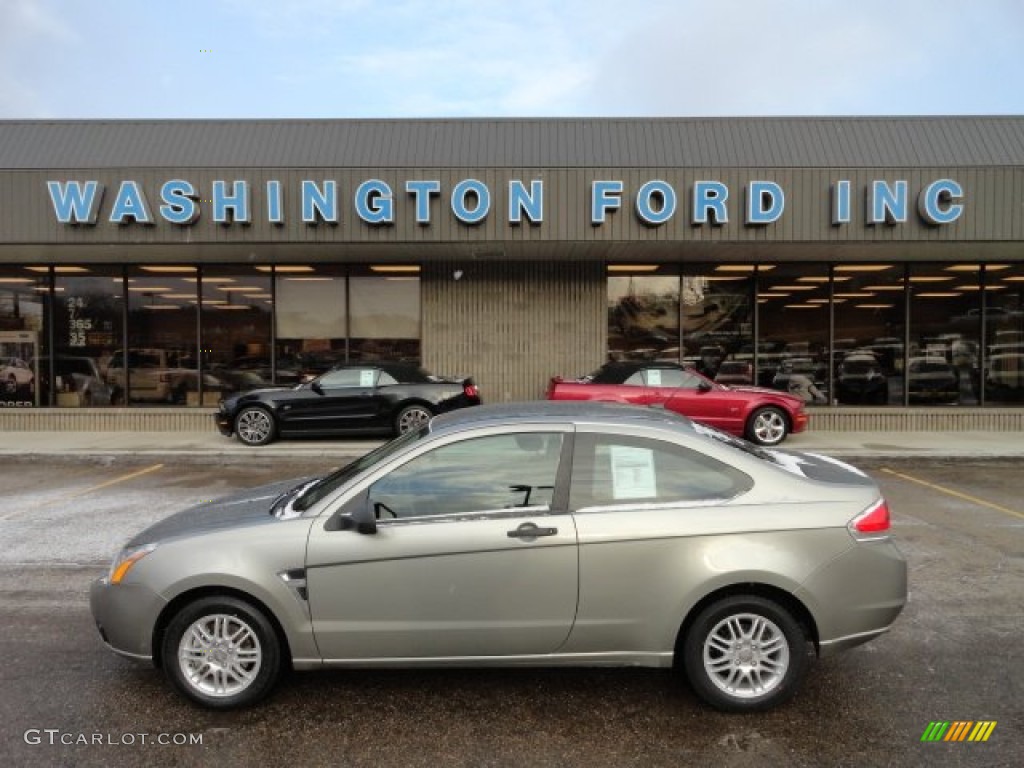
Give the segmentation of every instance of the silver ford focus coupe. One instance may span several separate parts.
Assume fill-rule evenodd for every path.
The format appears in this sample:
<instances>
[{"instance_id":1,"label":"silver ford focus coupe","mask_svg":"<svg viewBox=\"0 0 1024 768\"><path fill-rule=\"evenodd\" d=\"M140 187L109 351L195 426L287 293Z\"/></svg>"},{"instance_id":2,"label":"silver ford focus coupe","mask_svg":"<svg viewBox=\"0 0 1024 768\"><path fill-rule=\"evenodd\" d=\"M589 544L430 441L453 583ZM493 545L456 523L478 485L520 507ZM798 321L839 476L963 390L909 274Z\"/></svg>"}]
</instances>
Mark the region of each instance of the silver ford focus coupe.
<instances>
[{"instance_id":1,"label":"silver ford focus coupe","mask_svg":"<svg viewBox=\"0 0 1024 768\"><path fill-rule=\"evenodd\" d=\"M699 698L724 711L762 710L787 700L797 689L813 648L821 657L867 641L888 630L906 602L906 562L891 539L889 507L871 478L851 466L821 455L763 449L666 411L582 402L542 402L477 407L442 415L327 476L269 486L180 512L136 535L115 558L108 575L92 586L91 605L100 636L117 653L154 662L182 694L205 706L222 709L251 704L266 696L285 668L358 667L631 665L682 668Z\"/></svg>"}]
</instances>

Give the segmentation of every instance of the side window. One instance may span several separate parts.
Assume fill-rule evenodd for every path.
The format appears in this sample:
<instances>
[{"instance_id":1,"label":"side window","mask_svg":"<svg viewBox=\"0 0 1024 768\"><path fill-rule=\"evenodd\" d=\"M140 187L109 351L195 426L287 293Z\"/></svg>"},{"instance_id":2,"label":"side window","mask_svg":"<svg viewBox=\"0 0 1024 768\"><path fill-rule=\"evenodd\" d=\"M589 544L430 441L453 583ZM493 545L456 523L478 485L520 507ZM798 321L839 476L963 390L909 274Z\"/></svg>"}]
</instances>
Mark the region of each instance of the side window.
<instances>
[{"instance_id":1,"label":"side window","mask_svg":"<svg viewBox=\"0 0 1024 768\"><path fill-rule=\"evenodd\" d=\"M683 384L684 372L678 369L664 368L652 368L645 371L646 380L649 387L678 387Z\"/></svg>"},{"instance_id":2,"label":"side window","mask_svg":"<svg viewBox=\"0 0 1024 768\"><path fill-rule=\"evenodd\" d=\"M380 504L378 516L382 519L454 514L531 507L551 507L563 437L561 433L538 433L532 432L476 438L446 445L413 459L379 480L369 488L370 505Z\"/></svg>"},{"instance_id":3,"label":"side window","mask_svg":"<svg viewBox=\"0 0 1024 768\"><path fill-rule=\"evenodd\" d=\"M621 436L577 433L570 498L570 508L576 510L587 507L632 504L704 501L732 498L750 489L754 483L747 475L728 465L697 452L668 442Z\"/></svg>"},{"instance_id":4,"label":"side window","mask_svg":"<svg viewBox=\"0 0 1024 768\"><path fill-rule=\"evenodd\" d=\"M694 390L698 389L703 380L700 377L693 373L688 371L680 371L680 381L678 385L681 388Z\"/></svg>"},{"instance_id":5,"label":"side window","mask_svg":"<svg viewBox=\"0 0 1024 768\"><path fill-rule=\"evenodd\" d=\"M386 371L381 370L377 383L377 386L386 386L397 385L399 382L392 376Z\"/></svg>"},{"instance_id":6,"label":"side window","mask_svg":"<svg viewBox=\"0 0 1024 768\"><path fill-rule=\"evenodd\" d=\"M331 371L323 375L319 381L321 386L325 389L331 389L365 387L371 387L375 385L378 371L374 369L362 369L353 368Z\"/></svg>"},{"instance_id":7,"label":"side window","mask_svg":"<svg viewBox=\"0 0 1024 768\"><path fill-rule=\"evenodd\" d=\"M635 386L645 386L644 371L638 370L628 377L623 383L624 385Z\"/></svg>"}]
</instances>

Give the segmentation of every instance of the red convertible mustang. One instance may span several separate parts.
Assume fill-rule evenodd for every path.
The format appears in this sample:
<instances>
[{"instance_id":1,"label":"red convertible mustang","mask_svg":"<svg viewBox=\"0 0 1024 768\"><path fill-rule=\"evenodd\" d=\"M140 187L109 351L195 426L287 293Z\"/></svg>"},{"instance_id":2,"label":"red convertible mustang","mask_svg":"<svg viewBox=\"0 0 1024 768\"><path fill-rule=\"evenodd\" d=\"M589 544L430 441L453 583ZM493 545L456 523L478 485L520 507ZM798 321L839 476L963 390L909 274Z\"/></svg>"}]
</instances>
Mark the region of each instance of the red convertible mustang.
<instances>
[{"instance_id":1,"label":"red convertible mustang","mask_svg":"<svg viewBox=\"0 0 1024 768\"><path fill-rule=\"evenodd\" d=\"M589 376L577 380L551 379L546 395L548 400L587 400L663 407L764 446L777 446L791 433L799 433L807 427L808 418L802 399L773 390L746 386L727 386L714 382L691 369L676 364L657 362L610 362Z\"/></svg>"}]
</instances>

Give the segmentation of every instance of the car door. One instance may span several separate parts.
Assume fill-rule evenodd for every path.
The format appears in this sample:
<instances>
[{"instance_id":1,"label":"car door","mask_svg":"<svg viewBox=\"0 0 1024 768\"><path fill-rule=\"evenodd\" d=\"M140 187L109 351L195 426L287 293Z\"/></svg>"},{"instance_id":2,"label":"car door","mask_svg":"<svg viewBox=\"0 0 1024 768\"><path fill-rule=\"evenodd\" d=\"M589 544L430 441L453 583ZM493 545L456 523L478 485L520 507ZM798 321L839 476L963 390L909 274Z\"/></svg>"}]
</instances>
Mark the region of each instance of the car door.
<instances>
[{"instance_id":1,"label":"car door","mask_svg":"<svg viewBox=\"0 0 1024 768\"><path fill-rule=\"evenodd\" d=\"M740 470L697 451L661 439L583 430L576 432L569 507L576 519L580 562L580 600L573 632L564 649L566 653L593 653L608 649L641 650L671 660L672 640L689 595L715 576L722 553L733 546L737 554L744 552L742 536L736 537L734 546L722 533L731 529L742 531L749 511L736 502L753 487L753 479Z\"/></svg>"},{"instance_id":2,"label":"car door","mask_svg":"<svg viewBox=\"0 0 1024 768\"><path fill-rule=\"evenodd\" d=\"M565 642L575 617L577 594L577 553L575 524L567 508L568 452L571 448L571 426L473 436L454 436L438 446L431 445L350 492L333 514L363 505L375 511L375 533L335 530L329 522L318 522L312 529L307 554L307 578L314 633L322 656L328 660L363 660L527 656L551 654Z\"/></svg>"},{"instance_id":3,"label":"car door","mask_svg":"<svg viewBox=\"0 0 1024 768\"><path fill-rule=\"evenodd\" d=\"M295 397L289 393L279 407L283 430L289 432L340 432L359 429L369 426L376 410L375 395L379 369L368 367L346 368L329 371L312 382L303 397Z\"/></svg>"},{"instance_id":4,"label":"car door","mask_svg":"<svg viewBox=\"0 0 1024 768\"><path fill-rule=\"evenodd\" d=\"M743 400L733 392L713 385L694 372L676 369L647 369L645 374L651 393L651 402L662 404L665 408L718 428L731 432L742 432L743 420ZM712 386L702 388L706 383Z\"/></svg>"}]
</instances>

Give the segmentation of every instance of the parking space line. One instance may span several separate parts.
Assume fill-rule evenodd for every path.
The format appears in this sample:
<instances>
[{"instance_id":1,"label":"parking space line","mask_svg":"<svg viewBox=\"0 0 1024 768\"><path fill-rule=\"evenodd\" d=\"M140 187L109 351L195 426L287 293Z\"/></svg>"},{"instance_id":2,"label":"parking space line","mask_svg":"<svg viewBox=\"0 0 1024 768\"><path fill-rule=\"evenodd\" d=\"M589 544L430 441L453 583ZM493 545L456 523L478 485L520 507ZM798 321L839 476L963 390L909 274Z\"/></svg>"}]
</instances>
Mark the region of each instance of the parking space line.
<instances>
[{"instance_id":1,"label":"parking space line","mask_svg":"<svg viewBox=\"0 0 1024 768\"><path fill-rule=\"evenodd\" d=\"M917 478L883 467L881 471L908 481L919 484L938 491L997 511L1024 519L1024 514L1003 506L975 497Z\"/></svg>"},{"instance_id":2,"label":"parking space line","mask_svg":"<svg viewBox=\"0 0 1024 768\"><path fill-rule=\"evenodd\" d=\"M153 465L131 473L117 477L102 483L85 489L14 510L6 514L0 516L0 520L7 520L21 513L38 509L53 504L63 502L86 495L92 492L106 488L162 469L165 465L161 463Z\"/></svg>"}]
</instances>

